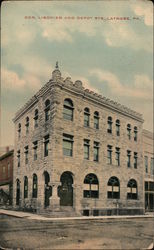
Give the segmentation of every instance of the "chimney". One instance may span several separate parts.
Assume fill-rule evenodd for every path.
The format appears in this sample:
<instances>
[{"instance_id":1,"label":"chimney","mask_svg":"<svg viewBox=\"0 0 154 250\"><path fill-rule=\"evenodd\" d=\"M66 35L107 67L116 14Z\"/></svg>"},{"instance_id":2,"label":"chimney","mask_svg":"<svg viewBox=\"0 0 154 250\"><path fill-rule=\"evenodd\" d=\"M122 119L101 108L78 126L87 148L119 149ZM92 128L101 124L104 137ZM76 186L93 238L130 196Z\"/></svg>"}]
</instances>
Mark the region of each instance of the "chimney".
<instances>
[{"instance_id":1,"label":"chimney","mask_svg":"<svg viewBox=\"0 0 154 250\"><path fill-rule=\"evenodd\" d=\"M6 146L6 153L10 152L9 151L9 146Z\"/></svg>"}]
</instances>

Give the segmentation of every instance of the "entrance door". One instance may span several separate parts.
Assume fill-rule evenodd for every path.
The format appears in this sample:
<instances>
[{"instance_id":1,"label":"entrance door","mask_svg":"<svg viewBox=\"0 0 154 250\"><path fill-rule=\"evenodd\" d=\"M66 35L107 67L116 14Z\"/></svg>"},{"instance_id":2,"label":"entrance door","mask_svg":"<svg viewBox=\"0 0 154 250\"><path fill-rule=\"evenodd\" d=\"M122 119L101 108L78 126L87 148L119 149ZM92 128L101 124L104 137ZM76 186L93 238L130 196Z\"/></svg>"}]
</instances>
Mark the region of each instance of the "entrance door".
<instances>
[{"instance_id":1,"label":"entrance door","mask_svg":"<svg viewBox=\"0 0 154 250\"><path fill-rule=\"evenodd\" d=\"M20 201L20 182L21 181L17 180L17 184L16 195L16 205L19 205Z\"/></svg>"},{"instance_id":2,"label":"entrance door","mask_svg":"<svg viewBox=\"0 0 154 250\"><path fill-rule=\"evenodd\" d=\"M62 184L59 188L58 193L59 193L60 201L60 205L63 206L73 206L73 188L72 186L73 182L72 173L70 172L64 172L62 175L60 180Z\"/></svg>"},{"instance_id":3,"label":"entrance door","mask_svg":"<svg viewBox=\"0 0 154 250\"><path fill-rule=\"evenodd\" d=\"M44 172L45 183L44 198L44 206L47 207L49 206L49 199L52 194L52 188L50 185L49 187L50 177L47 171Z\"/></svg>"}]
</instances>

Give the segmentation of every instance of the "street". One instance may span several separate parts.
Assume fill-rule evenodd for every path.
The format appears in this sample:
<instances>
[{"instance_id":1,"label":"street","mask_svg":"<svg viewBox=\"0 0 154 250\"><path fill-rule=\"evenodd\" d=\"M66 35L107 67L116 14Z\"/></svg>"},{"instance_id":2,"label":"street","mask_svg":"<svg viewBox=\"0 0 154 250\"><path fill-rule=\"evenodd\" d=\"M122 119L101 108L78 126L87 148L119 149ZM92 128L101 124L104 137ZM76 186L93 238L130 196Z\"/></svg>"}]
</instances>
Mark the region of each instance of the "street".
<instances>
[{"instance_id":1,"label":"street","mask_svg":"<svg viewBox=\"0 0 154 250\"><path fill-rule=\"evenodd\" d=\"M34 220L26 218L16 218L11 216L5 215L0 215L0 246L4 248L11 248L34 249L136 249L146 249L153 241L153 218L118 218L114 219L112 218L108 218L103 219L101 218L85 220L86 219L76 220L68 220L48 221Z\"/></svg>"}]
</instances>

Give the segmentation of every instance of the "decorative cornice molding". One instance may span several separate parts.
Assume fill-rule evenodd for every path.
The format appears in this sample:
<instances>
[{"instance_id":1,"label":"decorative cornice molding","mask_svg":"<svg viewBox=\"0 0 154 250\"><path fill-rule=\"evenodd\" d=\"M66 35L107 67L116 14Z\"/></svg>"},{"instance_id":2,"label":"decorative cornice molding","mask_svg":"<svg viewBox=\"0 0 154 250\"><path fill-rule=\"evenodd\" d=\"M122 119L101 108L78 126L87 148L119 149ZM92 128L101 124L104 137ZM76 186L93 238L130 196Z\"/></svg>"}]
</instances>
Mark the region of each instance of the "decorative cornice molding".
<instances>
[{"instance_id":1,"label":"decorative cornice molding","mask_svg":"<svg viewBox=\"0 0 154 250\"><path fill-rule=\"evenodd\" d=\"M143 123L144 121L142 116L143 115L123 105L103 96L88 89L86 89L82 86L82 82L80 80L76 80L74 84L69 76L65 80L61 77L59 77L53 80L53 78L48 81L29 101L15 114L15 118L12 120L15 122L26 112L33 106L37 103L40 98L48 91L50 90L50 91L57 86L58 86L62 89L64 89L69 92L87 99L102 106L122 114L130 117L138 121Z\"/></svg>"}]
</instances>

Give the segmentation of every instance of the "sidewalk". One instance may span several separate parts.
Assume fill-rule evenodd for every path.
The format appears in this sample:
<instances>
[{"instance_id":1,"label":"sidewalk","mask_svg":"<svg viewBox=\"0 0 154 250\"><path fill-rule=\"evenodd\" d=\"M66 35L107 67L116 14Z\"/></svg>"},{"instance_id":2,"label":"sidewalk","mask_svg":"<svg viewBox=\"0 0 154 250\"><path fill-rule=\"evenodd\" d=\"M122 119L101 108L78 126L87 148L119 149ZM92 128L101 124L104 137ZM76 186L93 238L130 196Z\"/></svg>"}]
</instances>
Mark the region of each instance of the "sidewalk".
<instances>
[{"instance_id":1,"label":"sidewalk","mask_svg":"<svg viewBox=\"0 0 154 250\"><path fill-rule=\"evenodd\" d=\"M6 215L15 217L20 218L25 218L35 220L51 221L68 220L89 220L106 219L121 219L144 218L154 218L154 213L144 215L140 215L128 216L130 215L124 216L126 215L120 216L121 215L113 216L90 216L72 217L67 217L57 218L45 217L41 215L29 213L25 212L17 211L10 210L0 209L0 215Z\"/></svg>"}]
</instances>

